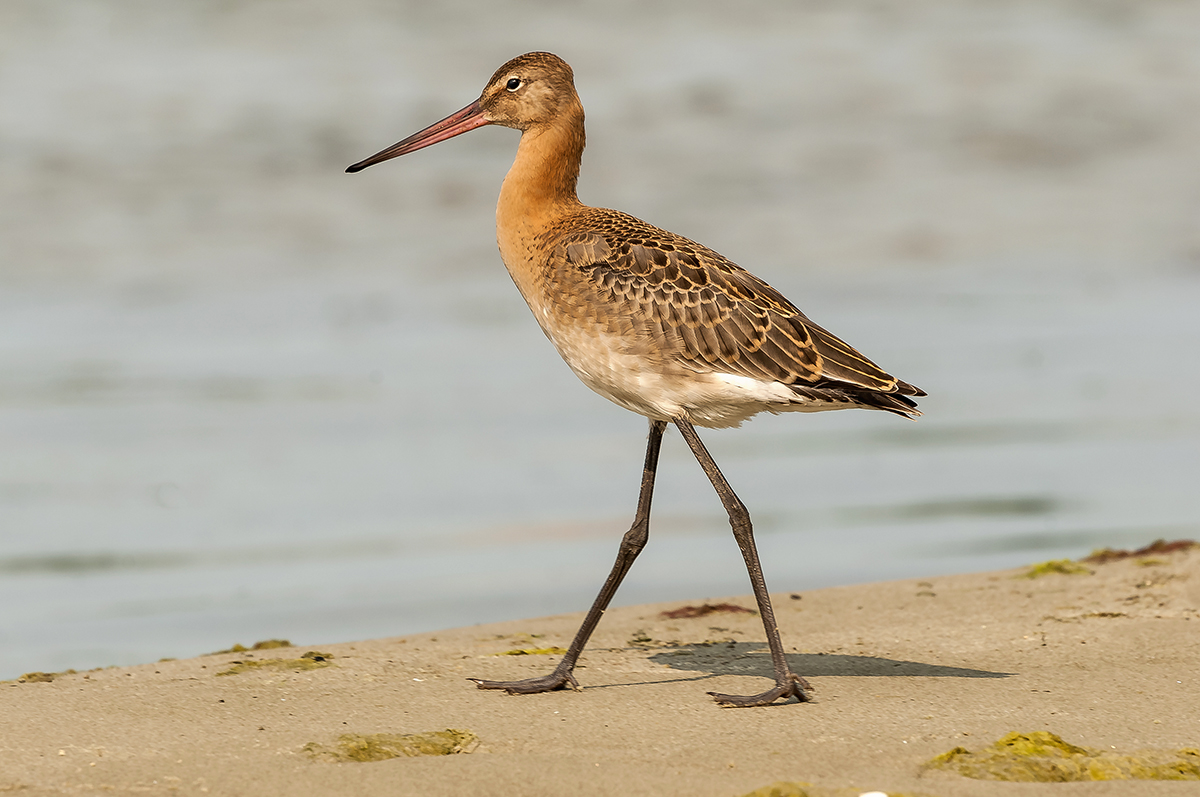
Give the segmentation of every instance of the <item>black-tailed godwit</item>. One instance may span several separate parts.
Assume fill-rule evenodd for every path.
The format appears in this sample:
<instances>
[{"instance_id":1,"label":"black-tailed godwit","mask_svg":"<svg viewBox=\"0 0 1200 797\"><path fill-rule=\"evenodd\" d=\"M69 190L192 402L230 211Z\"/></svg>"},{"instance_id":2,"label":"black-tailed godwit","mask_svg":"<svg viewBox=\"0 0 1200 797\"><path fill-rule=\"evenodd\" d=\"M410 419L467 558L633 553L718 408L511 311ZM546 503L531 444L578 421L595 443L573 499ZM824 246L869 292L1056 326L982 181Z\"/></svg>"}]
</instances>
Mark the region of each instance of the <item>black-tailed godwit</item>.
<instances>
[{"instance_id":1,"label":"black-tailed godwit","mask_svg":"<svg viewBox=\"0 0 1200 797\"><path fill-rule=\"evenodd\" d=\"M577 376L598 394L649 419L650 431L635 521L622 540L614 566L564 658L549 676L519 681L475 680L479 688L533 693L578 686L572 669L622 580L648 539L650 507L662 436L669 422L678 428L719 495L744 558L772 656L775 686L759 695L746 696L711 693L719 704L742 707L765 705L786 697L809 700L809 683L791 671L783 649L754 541L749 514L698 437L694 427L731 428L759 412L820 411L858 407L884 410L912 418L920 414L910 397L926 393L893 377L808 318L771 286L708 248L618 211L584 206L577 197L576 186L585 139L584 114L569 65L553 54L537 52L515 57L493 74L478 100L445 119L346 169L351 173L491 123L522 131L515 160L502 185L497 208L497 238L503 262L547 337Z\"/></svg>"}]
</instances>

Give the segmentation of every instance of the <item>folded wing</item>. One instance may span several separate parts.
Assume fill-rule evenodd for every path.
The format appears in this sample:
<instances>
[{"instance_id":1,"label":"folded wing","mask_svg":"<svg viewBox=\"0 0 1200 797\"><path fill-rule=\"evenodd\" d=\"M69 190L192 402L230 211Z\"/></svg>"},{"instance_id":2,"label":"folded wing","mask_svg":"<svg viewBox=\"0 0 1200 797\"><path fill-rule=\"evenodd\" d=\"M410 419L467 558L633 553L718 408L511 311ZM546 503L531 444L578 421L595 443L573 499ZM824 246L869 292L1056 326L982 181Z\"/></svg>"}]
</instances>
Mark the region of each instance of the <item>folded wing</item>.
<instances>
[{"instance_id":1,"label":"folded wing","mask_svg":"<svg viewBox=\"0 0 1200 797\"><path fill-rule=\"evenodd\" d=\"M557 259L571 272L563 277L586 280L594 290L578 292L605 306L577 309L596 318L618 318L624 333L653 340L656 348L675 362L696 372L717 372L783 383L802 396L823 401L844 401L912 416L919 415L910 396L923 396L925 392L886 373L859 352L812 321L770 285L715 252L688 240L615 211L604 211L602 219L588 222L590 232L564 236Z\"/></svg>"}]
</instances>

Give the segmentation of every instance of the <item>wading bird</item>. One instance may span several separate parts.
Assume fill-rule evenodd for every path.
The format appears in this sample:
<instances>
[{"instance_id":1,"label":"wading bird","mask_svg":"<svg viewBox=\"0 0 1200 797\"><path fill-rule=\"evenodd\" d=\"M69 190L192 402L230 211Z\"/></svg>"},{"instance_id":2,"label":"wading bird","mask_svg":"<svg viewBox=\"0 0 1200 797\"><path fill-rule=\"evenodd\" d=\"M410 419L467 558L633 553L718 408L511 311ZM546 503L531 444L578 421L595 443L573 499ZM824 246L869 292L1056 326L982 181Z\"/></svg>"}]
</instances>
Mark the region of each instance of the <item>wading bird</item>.
<instances>
[{"instance_id":1,"label":"wading bird","mask_svg":"<svg viewBox=\"0 0 1200 797\"><path fill-rule=\"evenodd\" d=\"M912 418L920 414L910 397L926 393L886 373L847 344L814 323L771 286L710 249L621 212L582 205L575 189L585 142L584 114L569 65L553 53L533 52L514 58L496 71L477 100L448 117L347 169L351 173L492 123L522 131L516 158L502 185L497 208L497 239L503 262L547 337L577 376L593 391L649 419L650 431L634 524L622 539L615 564L565 656L549 676L517 681L474 680L479 688L526 694L579 686L572 672L586 643L621 582L648 539L651 501L662 436L669 422L679 429L724 505L747 568L771 652L776 685L754 696L710 693L719 704L738 707L766 705L782 698L809 699L810 684L789 669L753 538L750 517L693 428L732 428L759 412L810 412L851 408L880 409Z\"/></svg>"}]
</instances>

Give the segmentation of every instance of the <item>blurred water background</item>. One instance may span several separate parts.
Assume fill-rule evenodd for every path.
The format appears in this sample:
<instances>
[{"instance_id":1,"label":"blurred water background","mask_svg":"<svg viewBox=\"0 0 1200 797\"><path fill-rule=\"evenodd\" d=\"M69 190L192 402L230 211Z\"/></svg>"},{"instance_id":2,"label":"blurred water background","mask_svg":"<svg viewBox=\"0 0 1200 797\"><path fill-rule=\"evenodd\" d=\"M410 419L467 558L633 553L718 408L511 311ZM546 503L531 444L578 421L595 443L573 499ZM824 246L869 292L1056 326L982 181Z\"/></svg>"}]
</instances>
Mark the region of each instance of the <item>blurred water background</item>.
<instances>
[{"instance_id":1,"label":"blurred water background","mask_svg":"<svg viewBox=\"0 0 1200 797\"><path fill-rule=\"evenodd\" d=\"M492 127L351 177L344 167L468 103L499 64L524 50L550 49L573 63L589 123L580 197L699 239L772 282L816 320L928 394L919 423L867 411L758 418L739 431L707 432L706 441L753 513L772 590L999 568L1199 532L1200 377L1200 4L1158 1L688 3L419 2L7 0L0 7L0 676L188 656L272 636L314 644L586 609L606 572L635 505L646 423L587 391L559 361L510 283L494 248L494 200L516 146L516 132ZM668 435L649 546L616 599L620 604L748 593L748 582L717 498L676 433Z\"/></svg>"}]
</instances>

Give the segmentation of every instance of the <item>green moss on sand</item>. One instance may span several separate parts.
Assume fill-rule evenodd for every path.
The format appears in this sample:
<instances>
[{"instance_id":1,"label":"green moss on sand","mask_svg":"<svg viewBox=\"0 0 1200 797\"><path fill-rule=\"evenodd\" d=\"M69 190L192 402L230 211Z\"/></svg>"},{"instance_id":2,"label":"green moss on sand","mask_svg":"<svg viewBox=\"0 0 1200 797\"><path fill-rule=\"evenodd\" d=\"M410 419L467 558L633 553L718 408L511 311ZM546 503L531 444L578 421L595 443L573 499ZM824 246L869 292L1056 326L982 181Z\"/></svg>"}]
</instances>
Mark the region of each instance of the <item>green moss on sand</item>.
<instances>
[{"instance_id":1,"label":"green moss on sand","mask_svg":"<svg viewBox=\"0 0 1200 797\"><path fill-rule=\"evenodd\" d=\"M318 669L331 666L332 654L315 651L310 651L295 659L271 659L234 661L229 669L216 673L217 676L228 676L251 671L301 671Z\"/></svg>"},{"instance_id":2,"label":"green moss on sand","mask_svg":"<svg viewBox=\"0 0 1200 797\"><path fill-rule=\"evenodd\" d=\"M447 729L440 731L403 735L386 733L372 734L345 734L339 737L337 744L332 747L310 742L301 750L317 760L341 762L364 762L379 761L400 757L437 756L471 752L478 744L478 737L472 731L457 729Z\"/></svg>"},{"instance_id":3,"label":"green moss on sand","mask_svg":"<svg viewBox=\"0 0 1200 797\"><path fill-rule=\"evenodd\" d=\"M566 649L561 647L554 646L542 648L525 648L513 649L494 654L496 656L542 655L563 655L567 653Z\"/></svg>"},{"instance_id":4,"label":"green moss on sand","mask_svg":"<svg viewBox=\"0 0 1200 797\"><path fill-rule=\"evenodd\" d=\"M20 683L49 683L54 681L58 676L70 674L74 674L76 671L72 669L61 672L51 673L37 671L23 674L16 681Z\"/></svg>"},{"instance_id":5,"label":"green moss on sand","mask_svg":"<svg viewBox=\"0 0 1200 797\"><path fill-rule=\"evenodd\" d=\"M1052 574L1075 575L1093 573L1090 569L1078 563L1068 559L1052 560L1033 565L1024 573L1020 577L1032 579Z\"/></svg>"},{"instance_id":6,"label":"green moss on sand","mask_svg":"<svg viewBox=\"0 0 1200 797\"><path fill-rule=\"evenodd\" d=\"M290 641L282 639L272 639L270 640L263 640L255 643L250 647L243 646L239 643L235 643L231 648L214 652L206 655L217 655L233 653L238 653L279 648L292 647Z\"/></svg>"},{"instance_id":7,"label":"green moss on sand","mask_svg":"<svg viewBox=\"0 0 1200 797\"><path fill-rule=\"evenodd\" d=\"M926 763L926 768L946 770L975 779L1030 782L1063 782L1117 780L1200 780L1200 750L1189 748L1176 751L1145 750L1128 753L1094 750L1069 744L1055 734L1045 731L1036 731L1028 734L1010 733L986 749L975 753L958 746Z\"/></svg>"}]
</instances>

